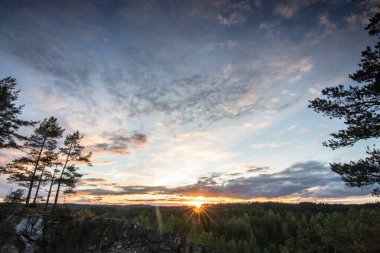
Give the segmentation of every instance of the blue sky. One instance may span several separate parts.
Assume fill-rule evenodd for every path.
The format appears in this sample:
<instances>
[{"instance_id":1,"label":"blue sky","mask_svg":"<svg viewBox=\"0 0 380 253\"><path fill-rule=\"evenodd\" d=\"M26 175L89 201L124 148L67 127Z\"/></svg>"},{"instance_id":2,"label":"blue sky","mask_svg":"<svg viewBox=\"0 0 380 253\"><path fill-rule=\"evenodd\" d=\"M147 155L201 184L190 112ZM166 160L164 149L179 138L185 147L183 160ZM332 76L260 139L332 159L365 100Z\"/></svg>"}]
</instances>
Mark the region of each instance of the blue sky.
<instances>
[{"instance_id":1,"label":"blue sky","mask_svg":"<svg viewBox=\"0 0 380 253\"><path fill-rule=\"evenodd\" d=\"M340 181L339 176L330 171L328 162L355 160L365 155L365 146L373 144L372 140L359 142L353 147L333 151L322 146L322 142L329 139L329 134L343 127L342 121L328 119L307 108L308 102L319 95L322 88L328 85L351 84L348 75L356 70L363 48L374 43L364 29L380 1L324 1L320 0L256 1L199 0L189 1L131 1L1 1L0 2L0 75L16 77L21 90L19 102L25 105L23 118L36 120L55 115L68 133L78 129L85 135L84 142L87 149L93 151L94 166L80 169L85 175L78 188L78 193L66 200L81 203L141 203L168 204L183 203L202 196L207 201L314 201L348 203L378 201L370 195L370 189L349 189ZM0 182L1 198L11 189L3 176ZM1 158L4 163L18 154L2 151Z\"/></svg>"}]
</instances>

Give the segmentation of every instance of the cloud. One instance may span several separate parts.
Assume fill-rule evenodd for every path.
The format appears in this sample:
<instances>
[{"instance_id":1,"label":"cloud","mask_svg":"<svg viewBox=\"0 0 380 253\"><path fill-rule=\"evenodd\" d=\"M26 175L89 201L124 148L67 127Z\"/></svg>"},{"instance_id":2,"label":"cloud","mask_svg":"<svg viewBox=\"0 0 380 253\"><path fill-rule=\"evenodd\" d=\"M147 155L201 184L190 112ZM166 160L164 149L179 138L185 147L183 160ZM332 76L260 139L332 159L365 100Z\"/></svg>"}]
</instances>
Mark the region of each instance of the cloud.
<instances>
[{"instance_id":1,"label":"cloud","mask_svg":"<svg viewBox=\"0 0 380 253\"><path fill-rule=\"evenodd\" d=\"M269 169L269 167L260 167L259 165L259 167L251 165L247 166L248 168L249 169L245 172L257 172L268 171Z\"/></svg>"},{"instance_id":2,"label":"cloud","mask_svg":"<svg viewBox=\"0 0 380 253\"><path fill-rule=\"evenodd\" d=\"M311 94L316 95L320 95L321 94L320 90L315 87L311 87L309 88L308 89L308 90Z\"/></svg>"},{"instance_id":3,"label":"cloud","mask_svg":"<svg viewBox=\"0 0 380 253\"><path fill-rule=\"evenodd\" d=\"M133 199L125 199L126 201L131 202L137 202L148 203L161 202L165 203L169 202L180 203L186 201L186 199L182 198L147 198L135 199L131 198Z\"/></svg>"},{"instance_id":4,"label":"cloud","mask_svg":"<svg viewBox=\"0 0 380 253\"><path fill-rule=\"evenodd\" d=\"M364 0L360 2L362 6L363 5L371 14L377 13L379 10L380 1L378 0Z\"/></svg>"},{"instance_id":5,"label":"cloud","mask_svg":"<svg viewBox=\"0 0 380 253\"><path fill-rule=\"evenodd\" d=\"M292 144L289 142L274 142L270 143L263 143L253 144L252 143L251 148L255 149L270 148L276 148L283 147L281 146Z\"/></svg>"},{"instance_id":6,"label":"cloud","mask_svg":"<svg viewBox=\"0 0 380 253\"><path fill-rule=\"evenodd\" d=\"M164 194L168 188L164 186L126 186L121 188L123 189L121 190L112 190L96 188L91 189L85 189L77 190L77 192L82 194L97 195L126 195L147 194Z\"/></svg>"},{"instance_id":7,"label":"cloud","mask_svg":"<svg viewBox=\"0 0 380 253\"><path fill-rule=\"evenodd\" d=\"M102 143L94 144L91 148L95 151L101 151L110 152L114 154L122 155L129 154L131 149L138 149L143 147L147 143L148 139L146 135L142 133L136 133L130 134L120 131L122 132L111 132L113 133L106 132L102 135L109 141Z\"/></svg>"},{"instance_id":8,"label":"cloud","mask_svg":"<svg viewBox=\"0 0 380 253\"><path fill-rule=\"evenodd\" d=\"M284 3L277 4L275 7L274 13L285 19L289 19L293 17L299 11L303 8L304 8L310 5L315 2L317 2L314 0L289 0Z\"/></svg>"},{"instance_id":9,"label":"cloud","mask_svg":"<svg viewBox=\"0 0 380 253\"><path fill-rule=\"evenodd\" d=\"M194 1L177 5L161 2L121 2L119 8L105 2L81 1L79 9L71 0L67 5L57 2L46 4L42 1L37 1L38 4L23 8L16 4L11 4L4 9L0 25L2 51L17 57L25 64L47 77L46 82L28 90L34 93L34 103L54 104L54 108L67 118L77 115L77 122L93 126L101 121L111 121L115 124L123 124L127 118L142 118L157 115L165 117L169 123L185 123L204 126L228 118L235 118L259 111L285 109L299 101L300 96L274 103L266 103L279 96L276 87L291 79L295 83L312 70L311 59L305 59L298 51L298 45L290 45L286 39L280 47L276 41L270 42L266 38L258 36L247 23L258 4L248 1ZM241 23L247 34L247 40L242 42L232 39L229 33L224 36L220 24L227 27ZM123 153L124 149L101 142L97 148L108 149L115 153ZM177 14L171 18L163 11L165 7ZM207 20L199 20L198 16L204 14ZM12 15L17 15L18 19L11 19ZM249 41L255 38L255 44ZM211 21L210 17L220 22ZM24 47L27 40L28 48Z\"/></svg>"},{"instance_id":10,"label":"cloud","mask_svg":"<svg viewBox=\"0 0 380 253\"><path fill-rule=\"evenodd\" d=\"M97 66L90 61L95 57L96 52L88 49L83 51L78 43L85 43L94 38L96 33L101 33L101 27L92 22L85 22L80 17L79 9L83 8L97 12L89 2L84 1L77 6L79 10L71 9L69 5L57 6L58 2L49 6L41 1L36 1L36 5L22 8L15 2L8 5L8 11L3 13L2 25L0 25L0 30L3 34L2 45L3 49L22 59L29 65L45 74L54 76L56 87L65 92L60 95L74 95L77 97L85 98L86 90L88 93L91 85L91 73L96 72ZM21 42L21 41L28 40L28 51ZM9 21L13 19L7 15L18 15L17 20ZM53 17L60 17L62 22L52 18ZM18 30L21 26L23 31ZM62 15L66 12L68 15ZM76 24L71 26L67 24ZM77 38L79 41L72 39Z\"/></svg>"},{"instance_id":11,"label":"cloud","mask_svg":"<svg viewBox=\"0 0 380 253\"><path fill-rule=\"evenodd\" d=\"M114 164L114 161L91 161L91 163L93 166L96 165L109 165Z\"/></svg>"},{"instance_id":12,"label":"cloud","mask_svg":"<svg viewBox=\"0 0 380 253\"><path fill-rule=\"evenodd\" d=\"M220 25L228 27L236 25L243 23L247 20L248 12L252 9L251 2L246 0L240 1L216 0L218 1L193 1L193 6L190 12L194 15L199 16L207 20L212 20L215 16L215 21ZM258 0L253 5L258 7Z\"/></svg>"},{"instance_id":13,"label":"cloud","mask_svg":"<svg viewBox=\"0 0 380 253\"><path fill-rule=\"evenodd\" d=\"M295 14L298 10L298 6L293 6L281 4L275 7L275 13L285 19L289 19L295 15Z\"/></svg>"},{"instance_id":14,"label":"cloud","mask_svg":"<svg viewBox=\"0 0 380 253\"><path fill-rule=\"evenodd\" d=\"M297 128L298 127L298 123L295 123L291 125L287 128L287 130L291 130Z\"/></svg>"},{"instance_id":15,"label":"cloud","mask_svg":"<svg viewBox=\"0 0 380 253\"><path fill-rule=\"evenodd\" d=\"M217 15L217 20L219 24L226 26L231 26L236 25L242 23L246 21L246 17L245 17L241 14L237 12L233 12L227 16L219 15Z\"/></svg>"},{"instance_id":16,"label":"cloud","mask_svg":"<svg viewBox=\"0 0 380 253\"><path fill-rule=\"evenodd\" d=\"M107 182L107 180L103 178L84 178L86 179L81 179L80 182L83 183L89 183L98 182L96 183L100 182L102 183Z\"/></svg>"},{"instance_id":17,"label":"cloud","mask_svg":"<svg viewBox=\"0 0 380 253\"><path fill-rule=\"evenodd\" d=\"M160 85L150 85L150 79L145 85L144 89L138 89L136 93L124 94L117 91L117 96L123 96L124 107L131 117L135 117L157 113L163 113L168 117L169 121L201 125L206 125L223 119L240 117L256 111L265 110L281 111L298 102L301 96L294 96L275 101L277 95L275 87L282 84L281 80L288 80L296 73L306 74L312 67L308 60L289 54L287 59L284 54L280 59L274 52L269 52L264 58L254 57L255 51L231 64L222 65L199 74L178 78Z\"/></svg>"},{"instance_id":18,"label":"cloud","mask_svg":"<svg viewBox=\"0 0 380 253\"><path fill-rule=\"evenodd\" d=\"M330 183L326 184L328 185L321 186L311 187L300 192L295 194L294 196L308 197L317 198L343 198L349 196L358 196L369 195L371 192L371 188L354 188L342 187L342 184Z\"/></svg>"},{"instance_id":19,"label":"cloud","mask_svg":"<svg viewBox=\"0 0 380 253\"><path fill-rule=\"evenodd\" d=\"M210 42L206 44L205 49L208 51L212 51L220 49L232 49L236 47L238 43L236 41L228 40L227 41L221 42Z\"/></svg>"},{"instance_id":20,"label":"cloud","mask_svg":"<svg viewBox=\"0 0 380 253\"><path fill-rule=\"evenodd\" d=\"M330 30L335 30L337 27L337 25L330 20L328 15L326 14L319 16L319 24Z\"/></svg>"},{"instance_id":21,"label":"cloud","mask_svg":"<svg viewBox=\"0 0 380 253\"><path fill-rule=\"evenodd\" d=\"M82 187L80 188L87 187L110 187L113 189L117 189L121 187L117 184L112 182L107 179L103 178L82 178L79 182L78 186Z\"/></svg>"},{"instance_id":22,"label":"cloud","mask_svg":"<svg viewBox=\"0 0 380 253\"><path fill-rule=\"evenodd\" d=\"M266 198L297 197L307 198L308 197L320 197L329 198L367 195L371 193L370 189L348 189L343 183L338 175L332 172L326 164L315 161L302 162L297 163L279 172L273 173L267 173L249 177L241 177L223 180L221 178L227 174L223 173L214 173L208 177L200 177L196 183L177 187L155 186L128 186L122 187L120 191L97 189L92 189L80 190L80 192L92 195L122 195L149 194L158 195L160 194L193 197L199 196L210 197L224 197L240 199ZM267 167L255 167L247 171L252 172L262 172L266 171Z\"/></svg>"}]
</instances>

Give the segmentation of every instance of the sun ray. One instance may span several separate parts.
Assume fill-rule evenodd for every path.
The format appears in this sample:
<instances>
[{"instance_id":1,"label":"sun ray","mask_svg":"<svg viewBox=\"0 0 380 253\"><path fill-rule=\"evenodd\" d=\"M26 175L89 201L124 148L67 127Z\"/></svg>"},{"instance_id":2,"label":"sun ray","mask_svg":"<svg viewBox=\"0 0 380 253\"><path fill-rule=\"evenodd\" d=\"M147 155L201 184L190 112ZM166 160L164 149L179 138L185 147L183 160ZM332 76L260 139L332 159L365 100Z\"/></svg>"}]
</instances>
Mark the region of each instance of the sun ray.
<instances>
[{"instance_id":1,"label":"sun ray","mask_svg":"<svg viewBox=\"0 0 380 253\"><path fill-rule=\"evenodd\" d=\"M201 196L200 196L195 199L195 200L188 203L189 207L187 214L188 220L194 219L198 224L205 222L208 222L215 223L211 216L210 215L208 210L208 206L205 202L205 198Z\"/></svg>"}]
</instances>

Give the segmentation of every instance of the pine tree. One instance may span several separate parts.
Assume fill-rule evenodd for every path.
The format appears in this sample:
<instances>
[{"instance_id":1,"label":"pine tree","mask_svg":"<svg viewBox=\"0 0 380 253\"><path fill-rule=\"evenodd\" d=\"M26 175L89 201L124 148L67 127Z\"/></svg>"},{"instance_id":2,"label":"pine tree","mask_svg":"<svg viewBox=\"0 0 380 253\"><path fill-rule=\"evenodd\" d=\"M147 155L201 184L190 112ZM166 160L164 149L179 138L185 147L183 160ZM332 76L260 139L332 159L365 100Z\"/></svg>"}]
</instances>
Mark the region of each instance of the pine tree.
<instances>
[{"instance_id":1,"label":"pine tree","mask_svg":"<svg viewBox=\"0 0 380 253\"><path fill-rule=\"evenodd\" d=\"M321 113L331 118L343 119L348 128L346 128L330 135L334 138L322 144L333 149L349 146L353 146L357 141L380 137L380 42L379 40L373 48L369 47L363 52L359 70L348 77L359 84L356 86L350 86L346 88L342 85L335 87L328 87L322 90L322 94L327 98L317 98L312 101L309 107L313 108L316 112ZM331 168L334 172L338 173L349 187L361 187L374 186L372 194L376 195L380 195L380 160L380 150L375 147L367 149L367 157L356 162L352 161L348 163L332 163ZM377 13L374 17L370 19L370 23L366 28L371 36L376 36L380 40L380 13Z\"/></svg>"},{"instance_id":2,"label":"pine tree","mask_svg":"<svg viewBox=\"0 0 380 253\"><path fill-rule=\"evenodd\" d=\"M23 198L24 193L24 189L19 189L21 188L15 190L11 190L5 198L4 201L8 203L20 203L24 201L24 196Z\"/></svg>"},{"instance_id":3,"label":"pine tree","mask_svg":"<svg viewBox=\"0 0 380 253\"><path fill-rule=\"evenodd\" d=\"M92 154L91 152L86 155L83 155L84 145L83 147L80 143L83 137L78 130L72 134L68 134L64 142L64 146L60 148L60 154L64 157L65 161L62 168L60 176L57 180L57 184L58 184L54 203L53 210L56 208L60 191L62 185L66 186L64 193L71 193L74 189L77 182L82 175L77 172L78 168L75 164L75 162L83 163L87 165L91 166L90 158Z\"/></svg>"},{"instance_id":4,"label":"pine tree","mask_svg":"<svg viewBox=\"0 0 380 253\"><path fill-rule=\"evenodd\" d=\"M62 166L61 162L59 160L57 156L57 159L54 164L55 164L55 168L53 169L53 173L49 172L46 173L46 176L50 182L50 184L47 197L46 200L44 210L45 211L47 210L51 194L52 190L54 184L56 184L56 176L59 171L58 166Z\"/></svg>"},{"instance_id":5,"label":"pine tree","mask_svg":"<svg viewBox=\"0 0 380 253\"><path fill-rule=\"evenodd\" d=\"M33 203L35 204L38 197L38 195L41 184L44 184L47 180L48 175L47 174L47 168L54 166L55 162L58 158L58 153L56 152L57 142L56 140L51 140L53 141L49 144L51 145L46 145L45 150L40 160L41 166L40 164L41 170L40 175L38 179L38 184L37 184L34 198Z\"/></svg>"},{"instance_id":6,"label":"pine tree","mask_svg":"<svg viewBox=\"0 0 380 253\"><path fill-rule=\"evenodd\" d=\"M18 118L22 112L23 105L17 106L15 102L17 101L20 90L16 90L17 81L13 77L8 77L0 80L0 149L5 148L20 148L19 144L17 144L16 140L26 140L26 137L18 133L19 128L25 126L34 126L37 122L22 120Z\"/></svg>"},{"instance_id":7,"label":"pine tree","mask_svg":"<svg viewBox=\"0 0 380 253\"><path fill-rule=\"evenodd\" d=\"M43 120L38 127L34 130L34 134L23 144L22 148L27 155L14 160L8 164L4 172L9 175L8 181L16 183L21 186L29 188L26 199L26 204L29 204L31 197L32 189L37 186L36 194L33 203L35 203L38 195L38 191L44 175L43 172L46 166L51 166L52 162L56 159L56 154L54 153L57 143L57 139L61 138L64 129L59 126L55 117L51 117ZM36 174L41 171L40 175Z\"/></svg>"}]
</instances>

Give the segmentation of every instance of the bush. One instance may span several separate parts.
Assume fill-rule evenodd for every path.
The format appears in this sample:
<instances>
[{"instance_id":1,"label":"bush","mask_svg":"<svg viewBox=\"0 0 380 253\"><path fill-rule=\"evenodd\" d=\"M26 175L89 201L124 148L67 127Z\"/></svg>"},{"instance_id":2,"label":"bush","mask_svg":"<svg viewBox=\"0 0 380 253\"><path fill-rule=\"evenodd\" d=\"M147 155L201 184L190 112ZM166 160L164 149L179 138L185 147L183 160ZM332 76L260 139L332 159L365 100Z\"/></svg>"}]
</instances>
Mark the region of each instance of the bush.
<instances>
[{"instance_id":1,"label":"bush","mask_svg":"<svg viewBox=\"0 0 380 253\"><path fill-rule=\"evenodd\" d=\"M93 218L95 216L95 212L91 211L90 209L86 208L87 209L83 209L75 213L76 218L77 218L82 221L85 220Z\"/></svg>"},{"instance_id":2,"label":"bush","mask_svg":"<svg viewBox=\"0 0 380 253\"><path fill-rule=\"evenodd\" d=\"M5 198L5 202L10 203L20 203L24 201L25 201L24 194L24 189L19 189L15 190L11 190Z\"/></svg>"}]
</instances>

